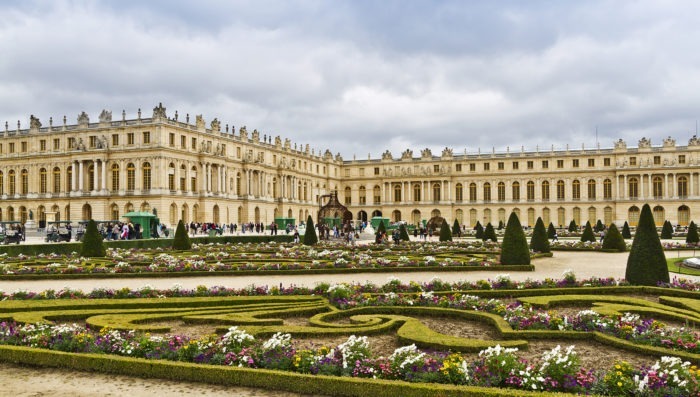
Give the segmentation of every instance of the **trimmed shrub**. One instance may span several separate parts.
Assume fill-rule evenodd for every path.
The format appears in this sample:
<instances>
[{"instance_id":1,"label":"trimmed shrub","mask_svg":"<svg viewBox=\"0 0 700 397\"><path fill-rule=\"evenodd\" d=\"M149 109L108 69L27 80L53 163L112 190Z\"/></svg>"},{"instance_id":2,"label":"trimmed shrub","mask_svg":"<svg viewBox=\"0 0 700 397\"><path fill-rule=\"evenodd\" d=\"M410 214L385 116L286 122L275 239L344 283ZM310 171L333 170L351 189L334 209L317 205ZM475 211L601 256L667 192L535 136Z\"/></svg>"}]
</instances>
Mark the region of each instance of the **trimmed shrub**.
<instances>
[{"instance_id":1,"label":"trimmed shrub","mask_svg":"<svg viewBox=\"0 0 700 397\"><path fill-rule=\"evenodd\" d=\"M541 217L538 217L537 221L534 228L530 243L530 249L536 252L545 253L551 252L550 247L549 240L547 236L547 232Z\"/></svg>"},{"instance_id":2,"label":"trimmed shrub","mask_svg":"<svg viewBox=\"0 0 700 397\"><path fill-rule=\"evenodd\" d=\"M623 237L613 222L608 228L608 230L604 238L602 246L602 250L615 250L621 252L626 252L626 244Z\"/></svg>"},{"instance_id":3,"label":"trimmed shrub","mask_svg":"<svg viewBox=\"0 0 700 397\"><path fill-rule=\"evenodd\" d=\"M668 283L670 279L665 256L656 228L651 210L649 205L645 204L642 208L631 250L628 258L625 277L628 282L635 285L647 285L654 286L661 282Z\"/></svg>"},{"instance_id":4,"label":"trimmed shrub","mask_svg":"<svg viewBox=\"0 0 700 397\"><path fill-rule=\"evenodd\" d=\"M496 235L495 230L490 222L489 222L486 227L483 234L483 240L486 241L491 240L489 241L497 242L498 240Z\"/></svg>"},{"instance_id":5,"label":"trimmed shrub","mask_svg":"<svg viewBox=\"0 0 700 397\"><path fill-rule=\"evenodd\" d=\"M383 221L382 220L379 224L379 225L376 232L378 234L382 234L386 233L386 226L385 226Z\"/></svg>"},{"instance_id":6,"label":"trimmed shrub","mask_svg":"<svg viewBox=\"0 0 700 397\"><path fill-rule=\"evenodd\" d=\"M686 239L686 243L691 244L698 244L700 241L700 237L698 234L697 226L692 220L688 228Z\"/></svg>"},{"instance_id":7,"label":"trimmed shrub","mask_svg":"<svg viewBox=\"0 0 700 397\"><path fill-rule=\"evenodd\" d=\"M499 219L498 230L500 230L504 229L505 225L503 221Z\"/></svg>"},{"instance_id":8,"label":"trimmed shrub","mask_svg":"<svg viewBox=\"0 0 700 397\"><path fill-rule=\"evenodd\" d=\"M555 237L556 233L556 229L553 224L553 223L550 222L549 227L548 225L547 235L549 239L553 239Z\"/></svg>"},{"instance_id":9,"label":"trimmed shrub","mask_svg":"<svg viewBox=\"0 0 700 397\"><path fill-rule=\"evenodd\" d=\"M474 229L476 232L475 236L477 240L478 239L483 239L484 231L483 227L480 223L478 220L474 228Z\"/></svg>"},{"instance_id":10,"label":"trimmed shrub","mask_svg":"<svg viewBox=\"0 0 700 397\"><path fill-rule=\"evenodd\" d=\"M102 234L98 231L95 220L90 219L87 225L81 246L80 253L82 257L106 257L106 251L103 242Z\"/></svg>"},{"instance_id":11,"label":"trimmed shrub","mask_svg":"<svg viewBox=\"0 0 700 397\"><path fill-rule=\"evenodd\" d=\"M410 239L408 233L407 228L405 224L401 224L399 228L400 235L400 239L404 241L410 241Z\"/></svg>"},{"instance_id":12,"label":"trimmed shrub","mask_svg":"<svg viewBox=\"0 0 700 397\"><path fill-rule=\"evenodd\" d=\"M312 218L310 214L307 219L306 227L303 242L304 245L310 246L314 245L318 242L318 238L316 232L315 226ZM382 222L380 225L384 226Z\"/></svg>"},{"instance_id":13,"label":"trimmed shrub","mask_svg":"<svg viewBox=\"0 0 700 397\"><path fill-rule=\"evenodd\" d=\"M455 219L452 228L452 233L453 237L455 235L459 237L461 237L461 227L457 219Z\"/></svg>"},{"instance_id":14,"label":"trimmed shrub","mask_svg":"<svg viewBox=\"0 0 700 397\"><path fill-rule=\"evenodd\" d=\"M442 222L440 230L439 239L440 242L447 241L452 241L452 233L450 232L450 228L446 220Z\"/></svg>"},{"instance_id":15,"label":"trimmed shrub","mask_svg":"<svg viewBox=\"0 0 700 397\"><path fill-rule=\"evenodd\" d=\"M671 225L670 221L666 220L663 225L661 233L661 239L672 239L673 230L673 226Z\"/></svg>"},{"instance_id":16,"label":"trimmed shrub","mask_svg":"<svg viewBox=\"0 0 700 397\"><path fill-rule=\"evenodd\" d=\"M596 232L600 232L605 230L605 226L604 225L600 219L598 219L596 225L595 230Z\"/></svg>"},{"instance_id":17,"label":"trimmed shrub","mask_svg":"<svg viewBox=\"0 0 700 397\"><path fill-rule=\"evenodd\" d=\"M628 222L626 220L623 226L621 234L622 234L623 238L627 239L631 239L632 238L631 233Z\"/></svg>"},{"instance_id":18,"label":"trimmed shrub","mask_svg":"<svg viewBox=\"0 0 700 397\"><path fill-rule=\"evenodd\" d=\"M595 235L590 224L591 223L587 221L587 222L582 235L580 239L580 241L585 242L595 242L596 240Z\"/></svg>"},{"instance_id":19,"label":"trimmed shrub","mask_svg":"<svg viewBox=\"0 0 700 397\"><path fill-rule=\"evenodd\" d=\"M511 213L508 220L502 244L501 245L501 265L530 265L530 253L524 232L517 216L515 213Z\"/></svg>"},{"instance_id":20,"label":"trimmed shrub","mask_svg":"<svg viewBox=\"0 0 700 397\"><path fill-rule=\"evenodd\" d=\"M172 245L173 250L187 250L191 249L192 245L191 241L185 229L183 221L179 220L176 230Z\"/></svg>"},{"instance_id":21,"label":"trimmed shrub","mask_svg":"<svg viewBox=\"0 0 700 397\"><path fill-rule=\"evenodd\" d=\"M575 221L576 220L572 220L569 225L568 230L570 232L575 232L578 230L578 226Z\"/></svg>"}]
</instances>

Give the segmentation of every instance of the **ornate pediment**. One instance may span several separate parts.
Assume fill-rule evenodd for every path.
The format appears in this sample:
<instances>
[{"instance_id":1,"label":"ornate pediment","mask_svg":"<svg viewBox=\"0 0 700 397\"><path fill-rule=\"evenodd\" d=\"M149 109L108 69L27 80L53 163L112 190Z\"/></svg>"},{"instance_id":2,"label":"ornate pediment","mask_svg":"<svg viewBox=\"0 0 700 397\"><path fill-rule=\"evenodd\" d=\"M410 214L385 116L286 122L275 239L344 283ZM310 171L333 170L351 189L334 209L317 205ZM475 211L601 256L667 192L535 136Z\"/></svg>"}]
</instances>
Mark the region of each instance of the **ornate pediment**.
<instances>
[{"instance_id":1,"label":"ornate pediment","mask_svg":"<svg viewBox=\"0 0 700 397\"><path fill-rule=\"evenodd\" d=\"M214 131L219 132L221 128L221 125L217 118L216 118L211 121L210 126L211 130Z\"/></svg>"},{"instance_id":2,"label":"ornate pediment","mask_svg":"<svg viewBox=\"0 0 700 397\"><path fill-rule=\"evenodd\" d=\"M200 114L201 115L196 115L196 128L202 130L206 128L205 122L202 115Z\"/></svg>"},{"instance_id":3,"label":"ornate pediment","mask_svg":"<svg viewBox=\"0 0 700 397\"><path fill-rule=\"evenodd\" d=\"M254 129L253 134L252 132L252 137L253 141L258 142L260 139L260 135L257 129Z\"/></svg>"},{"instance_id":4,"label":"ornate pediment","mask_svg":"<svg viewBox=\"0 0 700 397\"><path fill-rule=\"evenodd\" d=\"M404 159L409 160L413 158L413 151L409 149L406 149L402 154L401 158Z\"/></svg>"},{"instance_id":5,"label":"ornate pediment","mask_svg":"<svg viewBox=\"0 0 700 397\"><path fill-rule=\"evenodd\" d=\"M240 126L239 133L242 140L247 140L248 138L248 134L246 126L242 126L241 128Z\"/></svg>"},{"instance_id":6,"label":"ornate pediment","mask_svg":"<svg viewBox=\"0 0 700 397\"><path fill-rule=\"evenodd\" d=\"M103 109L100 114L99 117L99 122L102 123L110 123L112 120L112 112L105 109Z\"/></svg>"},{"instance_id":7,"label":"ornate pediment","mask_svg":"<svg viewBox=\"0 0 700 397\"><path fill-rule=\"evenodd\" d=\"M166 112L166 108L164 107L163 107L162 103L159 103L159 105L153 109L153 114L152 118L156 119L157 118L167 118Z\"/></svg>"},{"instance_id":8,"label":"ornate pediment","mask_svg":"<svg viewBox=\"0 0 700 397\"><path fill-rule=\"evenodd\" d=\"M638 143L638 148L651 148L651 140L646 138L646 137L641 138Z\"/></svg>"},{"instance_id":9,"label":"ornate pediment","mask_svg":"<svg viewBox=\"0 0 700 397\"><path fill-rule=\"evenodd\" d=\"M453 150L450 148L445 147L442 152L441 157L444 158L452 158L453 156Z\"/></svg>"},{"instance_id":10,"label":"ornate pediment","mask_svg":"<svg viewBox=\"0 0 700 397\"><path fill-rule=\"evenodd\" d=\"M82 111L78 116L77 120L78 124L82 126L82 125L87 126L89 123L89 117L86 112Z\"/></svg>"},{"instance_id":11,"label":"ornate pediment","mask_svg":"<svg viewBox=\"0 0 700 397\"><path fill-rule=\"evenodd\" d=\"M663 147L673 147L677 144L676 143L675 139L674 139L669 136L663 140Z\"/></svg>"},{"instance_id":12,"label":"ornate pediment","mask_svg":"<svg viewBox=\"0 0 700 397\"><path fill-rule=\"evenodd\" d=\"M41 128L42 124L38 118L33 115L30 115L30 129L35 130L39 130L37 129Z\"/></svg>"},{"instance_id":13,"label":"ornate pediment","mask_svg":"<svg viewBox=\"0 0 700 397\"><path fill-rule=\"evenodd\" d=\"M421 158L425 158L424 159L428 158L432 158L432 151L428 148L424 148L426 149L421 150Z\"/></svg>"},{"instance_id":14,"label":"ornate pediment","mask_svg":"<svg viewBox=\"0 0 700 397\"><path fill-rule=\"evenodd\" d=\"M394 158L389 150L386 150L382 155L382 160L391 160Z\"/></svg>"},{"instance_id":15,"label":"ornate pediment","mask_svg":"<svg viewBox=\"0 0 700 397\"><path fill-rule=\"evenodd\" d=\"M614 148L617 149L626 150L627 146L626 142L622 139L620 139L614 143Z\"/></svg>"},{"instance_id":16,"label":"ornate pediment","mask_svg":"<svg viewBox=\"0 0 700 397\"><path fill-rule=\"evenodd\" d=\"M695 135L692 136L694 137L691 137L688 143L688 146L700 146L700 139Z\"/></svg>"}]
</instances>

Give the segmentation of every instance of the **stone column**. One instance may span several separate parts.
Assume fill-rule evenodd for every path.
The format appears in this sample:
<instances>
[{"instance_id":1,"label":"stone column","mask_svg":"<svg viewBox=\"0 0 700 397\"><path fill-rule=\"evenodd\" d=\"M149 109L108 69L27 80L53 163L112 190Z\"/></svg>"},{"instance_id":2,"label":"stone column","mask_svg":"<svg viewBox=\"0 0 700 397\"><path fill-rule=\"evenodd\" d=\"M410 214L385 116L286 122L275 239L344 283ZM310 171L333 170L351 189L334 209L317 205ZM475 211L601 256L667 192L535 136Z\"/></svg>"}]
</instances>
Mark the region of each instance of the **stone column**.
<instances>
[{"instance_id":1,"label":"stone column","mask_svg":"<svg viewBox=\"0 0 700 397\"><path fill-rule=\"evenodd\" d=\"M102 190L105 191L107 190L107 171L108 163L104 160L101 161L102 169Z\"/></svg>"},{"instance_id":2,"label":"stone column","mask_svg":"<svg viewBox=\"0 0 700 397\"><path fill-rule=\"evenodd\" d=\"M676 173L672 174L672 181L671 185L669 189L669 198L675 198L676 196L677 184Z\"/></svg>"},{"instance_id":3,"label":"stone column","mask_svg":"<svg viewBox=\"0 0 700 397\"><path fill-rule=\"evenodd\" d=\"M694 173L691 172L689 176L689 187L688 196L689 198L694 196Z\"/></svg>"},{"instance_id":4,"label":"stone column","mask_svg":"<svg viewBox=\"0 0 700 397\"><path fill-rule=\"evenodd\" d=\"M627 175L624 175L623 178L623 199L629 199L628 192L628 186L627 179Z\"/></svg>"},{"instance_id":5,"label":"stone column","mask_svg":"<svg viewBox=\"0 0 700 397\"><path fill-rule=\"evenodd\" d=\"M79 163L79 173L78 186L79 186L78 190L82 192L83 191L84 175L84 163L85 162L81 161Z\"/></svg>"}]
</instances>

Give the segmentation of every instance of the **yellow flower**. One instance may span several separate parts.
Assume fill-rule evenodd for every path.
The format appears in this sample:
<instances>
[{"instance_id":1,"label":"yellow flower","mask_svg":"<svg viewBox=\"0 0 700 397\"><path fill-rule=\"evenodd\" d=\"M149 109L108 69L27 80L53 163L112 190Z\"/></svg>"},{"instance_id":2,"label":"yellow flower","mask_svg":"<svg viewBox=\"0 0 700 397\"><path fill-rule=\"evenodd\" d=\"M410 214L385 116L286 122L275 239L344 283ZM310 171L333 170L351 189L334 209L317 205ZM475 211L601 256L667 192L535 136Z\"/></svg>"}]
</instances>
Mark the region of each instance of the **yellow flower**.
<instances>
[{"instance_id":1,"label":"yellow flower","mask_svg":"<svg viewBox=\"0 0 700 397\"><path fill-rule=\"evenodd\" d=\"M621 369L621 366L618 364L616 364L615 367L617 369Z\"/></svg>"},{"instance_id":2,"label":"yellow flower","mask_svg":"<svg viewBox=\"0 0 700 397\"><path fill-rule=\"evenodd\" d=\"M617 386L620 387L622 386L622 382L617 382Z\"/></svg>"}]
</instances>

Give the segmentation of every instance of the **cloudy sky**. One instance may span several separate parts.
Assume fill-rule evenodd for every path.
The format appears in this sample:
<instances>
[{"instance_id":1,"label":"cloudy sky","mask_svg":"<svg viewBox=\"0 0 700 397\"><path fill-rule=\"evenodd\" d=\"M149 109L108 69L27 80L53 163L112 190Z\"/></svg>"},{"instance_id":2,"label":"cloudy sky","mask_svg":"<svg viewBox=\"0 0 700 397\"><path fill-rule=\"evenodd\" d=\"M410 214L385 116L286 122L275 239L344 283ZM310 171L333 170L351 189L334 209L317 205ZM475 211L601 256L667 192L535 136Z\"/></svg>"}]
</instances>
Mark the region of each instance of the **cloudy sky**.
<instances>
[{"instance_id":1,"label":"cloudy sky","mask_svg":"<svg viewBox=\"0 0 700 397\"><path fill-rule=\"evenodd\" d=\"M216 117L222 122L288 138L297 143L342 154L345 159L377 157L388 148L396 157L404 150L453 148L456 153L535 147L594 147L597 127L600 146L609 147L620 137L633 147L643 135L657 145L669 134L685 145L700 119L700 1L394 1L390 0L252 1L48 1L2 1L0 12L0 120L27 127L30 113L38 116L45 125L66 115L72 124L83 110L95 121L102 108L134 118L139 107L147 114L161 101L170 115L202 114L207 122Z\"/></svg>"}]
</instances>

